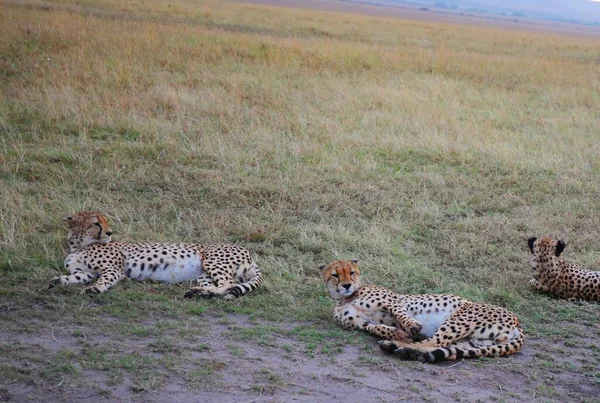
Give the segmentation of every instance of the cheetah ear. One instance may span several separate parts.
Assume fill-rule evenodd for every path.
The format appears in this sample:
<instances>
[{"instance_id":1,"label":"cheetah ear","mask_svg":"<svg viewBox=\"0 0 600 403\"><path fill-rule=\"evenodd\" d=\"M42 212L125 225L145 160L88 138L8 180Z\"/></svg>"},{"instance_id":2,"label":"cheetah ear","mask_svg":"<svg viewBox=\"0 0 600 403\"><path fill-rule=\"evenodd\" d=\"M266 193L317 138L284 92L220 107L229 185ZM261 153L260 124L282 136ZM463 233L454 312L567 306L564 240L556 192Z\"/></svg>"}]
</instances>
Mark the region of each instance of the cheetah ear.
<instances>
[{"instance_id":1,"label":"cheetah ear","mask_svg":"<svg viewBox=\"0 0 600 403\"><path fill-rule=\"evenodd\" d=\"M530 248L531 253L534 253L533 249L534 243L537 239L535 236L533 236L528 239L529 250Z\"/></svg>"},{"instance_id":2,"label":"cheetah ear","mask_svg":"<svg viewBox=\"0 0 600 403\"><path fill-rule=\"evenodd\" d=\"M566 244L563 240L559 240L557 243L555 252L555 256L558 257L559 257L565 248L566 246Z\"/></svg>"},{"instance_id":3,"label":"cheetah ear","mask_svg":"<svg viewBox=\"0 0 600 403\"><path fill-rule=\"evenodd\" d=\"M351 259L350 261L353 263L358 264L359 260L357 259Z\"/></svg>"}]
</instances>

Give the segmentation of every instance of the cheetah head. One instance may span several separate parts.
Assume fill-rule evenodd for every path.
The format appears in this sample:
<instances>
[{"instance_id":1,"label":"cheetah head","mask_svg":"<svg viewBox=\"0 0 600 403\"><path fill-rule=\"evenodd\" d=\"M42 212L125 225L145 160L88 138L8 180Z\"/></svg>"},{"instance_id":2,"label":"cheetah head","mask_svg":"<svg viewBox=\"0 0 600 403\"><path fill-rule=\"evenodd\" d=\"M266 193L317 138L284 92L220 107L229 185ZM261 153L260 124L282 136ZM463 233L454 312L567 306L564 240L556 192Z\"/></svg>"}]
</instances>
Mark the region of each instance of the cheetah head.
<instances>
[{"instance_id":1,"label":"cheetah head","mask_svg":"<svg viewBox=\"0 0 600 403\"><path fill-rule=\"evenodd\" d=\"M330 295L333 299L342 299L350 297L360 286L360 271L358 267L358 260L338 260L332 262L327 265L321 266L321 276L328 288Z\"/></svg>"},{"instance_id":2,"label":"cheetah head","mask_svg":"<svg viewBox=\"0 0 600 403\"><path fill-rule=\"evenodd\" d=\"M98 212L88 211L84 211L64 218L68 226L68 245L69 253L75 252L93 243L108 243L111 239L112 230L108 227L108 220L105 216Z\"/></svg>"},{"instance_id":3,"label":"cheetah head","mask_svg":"<svg viewBox=\"0 0 600 403\"><path fill-rule=\"evenodd\" d=\"M532 254L531 259L532 268L536 271L545 267L546 265L554 263L560 256L566 246L565 242L561 240L557 240L547 237L538 238L534 237L529 237L528 242L529 248Z\"/></svg>"}]
</instances>

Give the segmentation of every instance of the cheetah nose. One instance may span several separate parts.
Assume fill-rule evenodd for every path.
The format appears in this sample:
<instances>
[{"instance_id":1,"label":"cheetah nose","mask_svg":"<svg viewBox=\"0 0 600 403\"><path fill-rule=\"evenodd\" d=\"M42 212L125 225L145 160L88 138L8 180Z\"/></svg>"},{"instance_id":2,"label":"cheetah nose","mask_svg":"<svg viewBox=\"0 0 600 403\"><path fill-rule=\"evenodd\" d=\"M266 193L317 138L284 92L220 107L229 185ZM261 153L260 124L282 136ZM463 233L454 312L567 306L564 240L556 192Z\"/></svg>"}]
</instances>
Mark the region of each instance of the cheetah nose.
<instances>
[{"instance_id":1,"label":"cheetah nose","mask_svg":"<svg viewBox=\"0 0 600 403\"><path fill-rule=\"evenodd\" d=\"M351 285L350 283L345 283L347 284L342 284L342 285L346 290L350 290L348 289L352 286Z\"/></svg>"},{"instance_id":2,"label":"cheetah nose","mask_svg":"<svg viewBox=\"0 0 600 403\"><path fill-rule=\"evenodd\" d=\"M112 231L107 231L106 234L107 236L111 236L112 235Z\"/></svg>"}]
</instances>

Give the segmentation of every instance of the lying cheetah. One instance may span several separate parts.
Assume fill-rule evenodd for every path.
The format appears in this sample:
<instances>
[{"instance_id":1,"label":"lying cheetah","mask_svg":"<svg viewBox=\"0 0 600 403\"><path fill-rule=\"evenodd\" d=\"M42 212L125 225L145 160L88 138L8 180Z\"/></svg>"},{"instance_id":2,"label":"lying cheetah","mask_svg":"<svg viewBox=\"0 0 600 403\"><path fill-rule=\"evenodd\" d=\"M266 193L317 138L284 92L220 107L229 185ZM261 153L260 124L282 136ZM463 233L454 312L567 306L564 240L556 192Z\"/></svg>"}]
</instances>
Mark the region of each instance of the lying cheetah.
<instances>
[{"instance_id":1,"label":"lying cheetah","mask_svg":"<svg viewBox=\"0 0 600 403\"><path fill-rule=\"evenodd\" d=\"M401 295L379 286L360 286L360 271L356 261L339 260L322 267L321 275L329 290L330 296L337 302L334 311L334 319L347 329L362 329L386 339L380 342L381 349L388 352L393 352L401 358L430 362L458 359L464 357L500 356L514 354L520 350L524 342L524 336L516 316L502 307L472 302L454 295ZM410 338L425 338L425 340L414 342Z\"/></svg>"},{"instance_id":2,"label":"lying cheetah","mask_svg":"<svg viewBox=\"0 0 600 403\"><path fill-rule=\"evenodd\" d=\"M241 247L227 244L207 245L184 243L131 243L111 242L112 231L109 227L107 218L100 213L87 211L78 213L66 218L68 225L68 245L69 253L64 263L69 275L61 275L51 280L49 288L59 285L76 284L89 284L93 279L99 278L94 284L86 288L87 293L103 293L126 277L137 280L151 280L172 283L197 280L199 285L188 290L185 294L186 299L196 296L210 297L221 296L226 299L233 299L254 291L262 281L261 270L252 259L249 252Z\"/></svg>"},{"instance_id":3,"label":"lying cheetah","mask_svg":"<svg viewBox=\"0 0 600 403\"><path fill-rule=\"evenodd\" d=\"M531 264L534 271L534 278L530 280L529 284L538 290L563 298L578 300L600 301L600 272L585 270L578 265L566 263L561 255L566 246L566 242L545 237L541 238L531 237L527 240L531 254Z\"/></svg>"}]
</instances>

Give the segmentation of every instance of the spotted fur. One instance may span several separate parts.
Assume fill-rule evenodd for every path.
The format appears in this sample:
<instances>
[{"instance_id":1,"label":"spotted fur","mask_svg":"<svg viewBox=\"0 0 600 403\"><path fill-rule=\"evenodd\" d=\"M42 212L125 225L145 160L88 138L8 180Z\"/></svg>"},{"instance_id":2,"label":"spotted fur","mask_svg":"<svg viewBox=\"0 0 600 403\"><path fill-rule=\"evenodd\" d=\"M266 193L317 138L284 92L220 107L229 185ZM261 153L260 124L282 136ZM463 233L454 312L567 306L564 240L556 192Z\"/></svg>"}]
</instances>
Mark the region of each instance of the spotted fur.
<instances>
[{"instance_id":1,"label":"spotted fur","mask_svg":"<svg viewBox=\"0 0 600 403\"><path fill-rule=\"evenodd\" d=\"M66 270L71 274L58 276L50 281L49 288L59 285L78 284L88 284L97 279L95 283L86 288L87 293L103 293L126 277L136 280L151 280L172 283L197 280L199 284L186 292L185 297L189 298L197 296L207 297L220 296L226 299L233 299L254 291L262 281L261 271L247 250L239 246L224 244L207 245L188 243L124 243L111 241L112 232L105 216L97 212L85 211L66 218L68 226L68 245L69 253L64 263Z\"/></svg>"},{"instance_id":2,"label":"spotted fur","mask_svg":"<svg viewBox=\"0 0 600 403\"><path fill-rule=\"evenodd\" d=\"M384 351L392 352L402 358L430 362L453 360L464 357L501 356L517 353L524 343L524 336L516 315L501 307L471 302L461 297L447 294L401 295L379 286L360 286L360 271L356 261L337 260L322 268L322 277L328 288L330 295L336 302L334 310L334 319L347 329L362 329L385 339L379 343Z\"/></svg>"},{"instance_id":3,"label":"spotted fur","mask_svg":"<svg viewBox=\"0 0 600 403\"><path fill-rule=\"evenodd\" d=\"M538 290L561 298L592 301L600 301L600 272L585 270L578 265L566 263L561 255L566 246L564 241L546 237L540 238L532 237L527 241L531 252L531 264L534 272L529 284Z\"/></svg>"}]
</instances>

